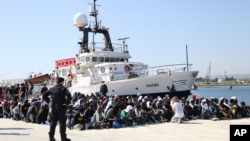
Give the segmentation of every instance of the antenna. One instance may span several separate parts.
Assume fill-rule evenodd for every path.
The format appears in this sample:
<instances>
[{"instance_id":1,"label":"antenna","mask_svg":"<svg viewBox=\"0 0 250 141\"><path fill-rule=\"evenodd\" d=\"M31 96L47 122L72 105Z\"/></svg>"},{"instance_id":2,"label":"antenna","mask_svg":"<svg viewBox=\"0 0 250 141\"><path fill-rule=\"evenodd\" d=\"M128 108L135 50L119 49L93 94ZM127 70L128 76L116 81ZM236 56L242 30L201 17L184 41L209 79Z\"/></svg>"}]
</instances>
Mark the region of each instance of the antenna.
<instances>
[{"instance_id":1,"label":"antenna","mask_svg":"<svg viewBox=\"0 0 250 141\"><path fill-rule=\"evenodd\" d=\"M122 38L117 39L119 40L125 40L131 38L129 37L126 37Z\"/></svg>"},{"instance_id":2,"label":"antenna","mask_svg":"<svg viewBox=\"0 0 250 141\"><path fill-rule=\"evenodd\" d=\"M125 43L127 38L128 39L131 37L123 37L125 38L120 38L117 40L122 40L123 44L123 46L124 52L128 53L127 49L127 45Z\"/></svg>"},{"instance_id":3,"label":"antenna","mask_svg":"<svg viewBox=\"0 0 250 141\"><path fill-rule=\"evenodd\" d=\"M117 40L122 40L124 44L127 38L128 39L131 37L123 37L125 38L120 38Z\"/></svg>"},{"instance_id":4,"label":"antenna","mask_svg":"<svg viewBox=\"0 0 250 141\"><path fill-rule=\"evenodd\" d=\"M93 0L94 4L87 3L92 6L89 7L89 12L91 17L92 15L95 19L95 29L98 29L98 25L97 18L98 12L96 8L96 6L100 6L101 5L96 5L96 1L98 0Z\"/></svg>"},{"instance_id":5,"label":"antenna","mask_svg":"<svg viewBox=\"0 0 250 141\"><path fill-rule=\"evenodd\" d=\"M123 44L123 47L125 47L125 43L126 39L129 39L131 37L123 37L125 38L120 38L117 40L122 40Z\"/></svg>"}]
</instances>

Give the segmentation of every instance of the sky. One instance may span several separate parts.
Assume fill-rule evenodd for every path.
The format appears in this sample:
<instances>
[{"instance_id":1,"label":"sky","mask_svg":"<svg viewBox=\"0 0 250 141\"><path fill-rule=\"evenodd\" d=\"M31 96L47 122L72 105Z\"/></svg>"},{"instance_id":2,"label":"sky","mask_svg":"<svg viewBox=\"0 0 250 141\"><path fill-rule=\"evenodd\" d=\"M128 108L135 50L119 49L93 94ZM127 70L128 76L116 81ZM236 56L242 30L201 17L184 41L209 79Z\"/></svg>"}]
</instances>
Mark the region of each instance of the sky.
<instances>
[{"instance_id":1,"label":"sky","mask_svg":"<svg viewBox=\"0 0 250 141\"><path fill-rule=\"evenodd\" d=\"M250 75L249 55L250 51L250 0L141 0L97 0L99 14L97 19L101 20L103 26L108 27L111 35L112 42L117 43L121 43L117 39L125 37L130 37L126 42L132 57L130 61L142 62L152 66L186 63L186 44L188 48L188 61L192 66L191 70L199 70L199 77L205 77L208 71L209 64L211 63L211 70L210 74L216 76L225 75L244 74ZM2 0L0 3L0 58L1 64L0 81L7 79L20 79L27 78L31 72L38 73L51 73L55 67L55 60L70 58L75 56L79 49L78 41L82 38L82 34L77 28L73 26L73 18L76 13L83 13L87 16L89 21L93 20L88 13L89 4L94 2L91 0L41 0L37 1L33 0Z\"/></svg>"}]
</instances>

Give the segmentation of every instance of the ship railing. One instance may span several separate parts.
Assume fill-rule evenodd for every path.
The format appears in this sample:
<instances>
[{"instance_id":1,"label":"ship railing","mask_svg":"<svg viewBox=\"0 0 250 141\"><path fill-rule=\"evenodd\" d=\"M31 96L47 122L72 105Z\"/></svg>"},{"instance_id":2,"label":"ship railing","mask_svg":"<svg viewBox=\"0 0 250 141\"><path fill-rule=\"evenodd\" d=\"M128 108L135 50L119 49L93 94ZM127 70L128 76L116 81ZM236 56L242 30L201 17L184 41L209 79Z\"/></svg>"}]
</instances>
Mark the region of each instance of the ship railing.
<instances>
[{"instance_id":1,"label":"ship railing","mask_svg":"<svg viewBox=\"0 0 250 141\"><path fill-rule=\"evenodd\" d=\"M184 72L189 70L186 69L187 67L187 65L185 64L174 64L170 65L158 66L153 67L143 68L134 68L130 71L127 72L123 71L115 71L110 74L109 75L110 78L108 79L111 81L115 81L129 79L138 78L140 77L151 76L164 74L171 75L177 72ZM190 70L192 64L189 64L189 69ZM106 75L108 75L107 73Z\"/></svg>"},{"instance_id":2,"label":"ship railing","mask_svg":"<svg viewBox=\"0 0 250 141\"><path fill-rule=\"evenodd\" d=\"M133 71L131 71L139 76L150 76L162 74L166 74L170 75L177 72L183 72L188 71L187 68L187 64L173 64L169 65L165 65L159 66L149 67L146 69L133 69ZM190 71L192 64L189 64L188 67Z\"/></svg>"},{"instance_id":3,"label":"ship railing","mask_svg":"<svg viewBox=\"0 0 250 141\"><path fill-rule=\"evenodd\" d=\"M192 64L172 64L170 65L165 65L159 66L149 67L148 70L148 75L152 75L167 74L171 75L173 73L179 72L183 72L187 71L191 69Z\"/></svg>"},{"instance_id":4,"label":"ship railing","mask_svg":"<svg viewBox=\"0 0 250 141\"><path fill-rule=\"evenodd\" d=\"M90 51L112 51L109 47L108 45L108 48L105 48L105 43L103 42L96 42L94 43L89 43L89 44L88 46ZM124 53L128 53L128 49L126 45L116 43L112 43L113 51L115 52Z\"/></svg>"},{"instance_id":5,"label":"ship railing","mask_svg":"<svg viewBox=\"0 0 250 141\"><path fill-rule=\"evenodd\" d=\"M141 77L157 75L166 74L170 75L175 73L178 72L184 72L190 70L191 70L191 68L192 64L189 64L188 67L190 69L187 69L187 64L172 64L172 65L154 66L155 67L141 68L133 67L133 69L129 71L114 71L110 73L104 73L100 74L97 76L93 76L93 80L92 84L97 84L102 82L103 81L107 82L112 81L116 81L120 80L131 79ZM55 78L53 79L47 80L46 84L49 86L52 86L56 84L56 80Z\"/></svg>"}]
</instances>

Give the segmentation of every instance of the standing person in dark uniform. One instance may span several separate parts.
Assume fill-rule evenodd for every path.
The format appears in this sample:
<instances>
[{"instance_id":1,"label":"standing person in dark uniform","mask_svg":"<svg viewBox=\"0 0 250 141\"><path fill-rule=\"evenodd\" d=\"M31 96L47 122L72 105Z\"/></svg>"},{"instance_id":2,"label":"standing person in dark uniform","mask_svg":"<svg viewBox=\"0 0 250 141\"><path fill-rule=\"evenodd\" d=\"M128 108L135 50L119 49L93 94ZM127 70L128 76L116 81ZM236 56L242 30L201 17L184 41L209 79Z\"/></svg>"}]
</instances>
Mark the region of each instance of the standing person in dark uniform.
<instances>
[{"instance_id":1,"label":"standing person in dark uniform","mask_svg":"<svg viewBox=\"0 0 250 141\"><path fill-rule=\"evenodd\" d=\"M19 93L19 102L24 102L24 101L26 97L27 85L25 83L21 83L21 87Z\"/></svg>"},{"instance_id":2,"label":"standing person in dark uniform","mask_svg":"<svg viewBox=\"0 0 250 141\"><path fill-rule=\"evenodd\" d=\"M55 133L55 129L58 121L59 121L60 129L61 141L72 141L66 137L66 119L67 119L66 115L67 105L69 105L71 103L72 97L70 93L67 88L63 86L64 84L64 78L60 77L57 80L57 84L53 87L43 94L43 99L48 99L49 94L51 98L51 112L50 114L51 118L51 122L49 134L50 141L55 141L54 135Z\"/></svg>"},{"instance_id":3,"label":"standing person in dark uniform","mask_svg":"<svg viewBox=\"0 0 250 141\"><path fill-rule=\"evenodd\" d=\"M17 104L18 101L20 88L20 85L21 84L17 83L14 89L14 100Z\"/></svg>"},{"instance_id":4,"label":"standing person in dark uniform","mask_svg":"<svg viewBox=\"0 0 250 141\"><path fill-rule=\"evenodd\" d=\"M100 88L100 92L102 96L102 97L106 96L107 92L108 92L108 88L104 81L101 83L103 83Z\"/></svg>"},{"instance_id":5,"label":"standing person in dark uniform","mask_svg":"<svg viewBox=\"0 0 250 141\"><path fill-rule=\"evenodd\" d=\"M47 86L46 85L45 83L40 92L41 95L48 90Z\"/></svg>"},{"instance_id":6,"label":"standing person in dark uniform","mask_svg":"<svg viewBox=\"0 0 250 141\"><path fill-rule=\"evenodd\" d=\"M30 95L34 94L33 93L34 86L30 81L29 94Z\"/></svg>"},{"instance_id":7,"label":"standing person in dark uniform","mask_svg":"<svg viewBox=\"0 0 250 141\"><path fill-rule=\"evenodd\" d=\"M2 101L2 87L0 85L0 98Z\"/></svg>"}]
</instances>

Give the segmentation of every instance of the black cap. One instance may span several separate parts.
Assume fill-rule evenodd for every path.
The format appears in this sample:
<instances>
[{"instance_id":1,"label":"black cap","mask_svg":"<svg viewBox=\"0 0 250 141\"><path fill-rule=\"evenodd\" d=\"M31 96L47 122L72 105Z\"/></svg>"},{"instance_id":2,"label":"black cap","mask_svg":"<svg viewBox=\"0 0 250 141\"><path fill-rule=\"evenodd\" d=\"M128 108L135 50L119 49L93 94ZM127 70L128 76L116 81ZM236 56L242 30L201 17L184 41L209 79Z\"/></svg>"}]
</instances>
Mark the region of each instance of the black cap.
<instances>
[{"instance_id":1,"label":"black cap","mask_svg":"<svg viewBox=\"0 0 250 141\"><path fill-rule=\"evenodd\" d=\"M57 79L57 83L59 83L64 82L64 78L60 77Z\"/></svg>"}]
</instances>

